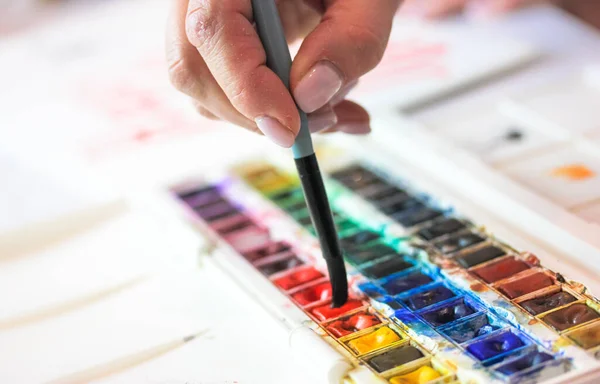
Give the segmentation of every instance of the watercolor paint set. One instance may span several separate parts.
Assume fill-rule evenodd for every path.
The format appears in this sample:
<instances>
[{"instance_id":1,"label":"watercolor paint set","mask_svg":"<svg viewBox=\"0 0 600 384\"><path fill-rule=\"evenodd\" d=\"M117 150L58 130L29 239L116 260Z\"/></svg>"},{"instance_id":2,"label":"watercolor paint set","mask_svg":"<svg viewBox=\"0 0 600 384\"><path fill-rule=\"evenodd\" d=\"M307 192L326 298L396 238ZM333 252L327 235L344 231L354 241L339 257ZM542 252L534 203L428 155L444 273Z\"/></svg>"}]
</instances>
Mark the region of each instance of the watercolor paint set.
<instances>
[{"instance_id":1,"label":"watercolor paint set","mask_svg":"<svg viewBox=\"0 0 600 384\"><path fill-rule=\"evenodd\" d=\"M299 182L286 158L244 162L224 173L180 184L172 189L178 207L203 236L214 240L216 247L210 258L224 269L290 331L290 345L308 364L313 374L328 383L536 383L585 382L600 375L600 304L593 295L594 289L569 279L576 277L546 267L547 257L539 257L537 243L527 250L493 234L504 225L490 216L471 214L480 210L455 198L456 193L429 180L400 159L373 155L367 147L365 156L355 149L325 146L319 153L349 276L349 301L341 308L331 308L331 288ZM481 223L475 217L491 218Z\"/></svg>"}]
</instances>

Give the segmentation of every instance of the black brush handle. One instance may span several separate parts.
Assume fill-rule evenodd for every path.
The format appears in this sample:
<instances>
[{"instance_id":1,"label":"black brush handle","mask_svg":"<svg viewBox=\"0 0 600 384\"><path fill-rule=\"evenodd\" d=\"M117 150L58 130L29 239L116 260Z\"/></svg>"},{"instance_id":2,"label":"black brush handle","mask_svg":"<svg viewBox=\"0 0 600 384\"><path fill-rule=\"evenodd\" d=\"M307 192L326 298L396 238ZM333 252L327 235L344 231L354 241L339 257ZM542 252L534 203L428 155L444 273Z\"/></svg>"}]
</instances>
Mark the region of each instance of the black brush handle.
<instances>
[{"instance_id":1,"label":"black brush handle","mask_svg":"<svg viewBox=\"0 0 600 384\"><path fill-rule=\"evenodd\" d=\"M332 288L332 306L337 308L345 304L348 298L348 286L345 266L335 224L333 218L322 177L315 154L295 159L296 166L300 177L304 194L310 214L312 222L320 241L323 256L326 260Z\"/></svg>"}]
</instances>

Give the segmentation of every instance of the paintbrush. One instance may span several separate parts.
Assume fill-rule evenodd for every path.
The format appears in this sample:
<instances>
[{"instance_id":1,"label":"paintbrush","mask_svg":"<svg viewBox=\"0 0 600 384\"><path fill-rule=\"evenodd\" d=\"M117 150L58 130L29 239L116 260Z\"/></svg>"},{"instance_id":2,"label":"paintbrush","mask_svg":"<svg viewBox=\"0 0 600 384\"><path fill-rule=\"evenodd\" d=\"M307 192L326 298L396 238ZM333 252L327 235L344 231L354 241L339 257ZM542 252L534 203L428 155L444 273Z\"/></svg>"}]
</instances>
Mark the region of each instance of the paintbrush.
<instances>
[{"instance_id":1,"label":"paintbrush","mask_svg":"<svg viewBox=\"0 0 600 384\"><path fill-rule=\"evenodd\" d=\"M298 107L301 120L301 129L292 148L293 155L312 222L318 236L323 256L326 261L332 288L332 307L339 307L346 303L348 296L348 285L345 266L336 230L322 177L313 147L306 114ZM272 69L289 89L290 83L290 75L292 60L277 7L274 0L252 0L253 12L256 28L266 52L268 68Z\"/></svg>"}]
</instances>

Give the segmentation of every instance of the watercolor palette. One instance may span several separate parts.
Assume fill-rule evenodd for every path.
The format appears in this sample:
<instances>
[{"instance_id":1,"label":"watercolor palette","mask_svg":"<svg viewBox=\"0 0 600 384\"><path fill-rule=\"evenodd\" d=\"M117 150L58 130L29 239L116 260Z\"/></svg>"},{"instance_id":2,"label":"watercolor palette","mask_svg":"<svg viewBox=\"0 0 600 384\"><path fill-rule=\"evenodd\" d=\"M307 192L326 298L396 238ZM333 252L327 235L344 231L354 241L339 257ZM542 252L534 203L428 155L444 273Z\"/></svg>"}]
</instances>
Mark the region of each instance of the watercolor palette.
<instances>
[{"instance_id":1,"label":"watercolor palette","mask_svg":"<svg viewBox=\"0 0 600 384\"><path fill-rule=\"evenodd\" d=\"M543 267L535 254L517 251L462 215L442 200L415 188L409 180L400 178L361 160L328 166L327 186L349 274L350 300L340 308L330 308L331 289L299 183L293 173L281 166L265 163L247 163L212 182L185 184L174 189L178 199L197 227L225 245L224 260L218 261L273 311L291 328L305 327L329 344L346 364L342 369L325 369L331 382L375 383L510 382L559 382L583 376L600 375L600 318L598 302L583 286Z\"/></svg>"}]
</instances>

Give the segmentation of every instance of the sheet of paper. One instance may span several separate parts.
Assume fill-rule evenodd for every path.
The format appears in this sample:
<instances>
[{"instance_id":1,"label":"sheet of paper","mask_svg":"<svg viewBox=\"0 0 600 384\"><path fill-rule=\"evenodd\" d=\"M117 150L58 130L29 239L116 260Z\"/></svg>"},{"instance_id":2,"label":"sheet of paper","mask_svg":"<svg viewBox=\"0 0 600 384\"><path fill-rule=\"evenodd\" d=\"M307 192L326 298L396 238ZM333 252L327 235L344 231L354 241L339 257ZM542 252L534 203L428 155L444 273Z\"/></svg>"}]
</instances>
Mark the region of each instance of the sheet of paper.
<instances>
[{"instance_id":1,"label":"sheet of paper","mask_svg":"<svg viewBox=\"0 0 600 384\"><path fill-rule=\"evenodd\" d=\"M167 274L131 287L118 295L80 310L42 322L0 333L0 357L3 363L0 369L0 382L23 383L45 382L71 375L76 372L86 372L95 367L117 362L160 346L171 343L193 334L202 333L187 345L174 347L160 356L132 363L127 370L116 376L113 370L107 369L101 374L95 373L86 382L96 378L107 383L169 382L212 381L237 381L241 383L278 383L284 375L293 373L299 379L302 374L292 367L293 363L290 352L284 347L287 342L286 332L255 302L218 270L208 267L202 270L187 273ZM269 368L274 375L263 375ZM272 381L265 381L265 377L272 377ZM292 384L302 380L290 380Z\"/></svg>"},{"instance_id":2,"label":"sheet of paper","mask_svg":"<svg viewBox=\"0 0 600 384\"><path fill-rule=\"evenodd\" d=\"M58 244L48 247L42 244L39 251L32 254L18 254L13 257L5 254L10 249L3 249L0 261L0 330L14 328L84 307L86 303L100 301L119 294L123 290L155 275L171 270L190 270L198 267L198 256L203 242L180 221L170 222L148 212L129 210L114 218L103 222Z\"/></svg>"}]
</instances>

